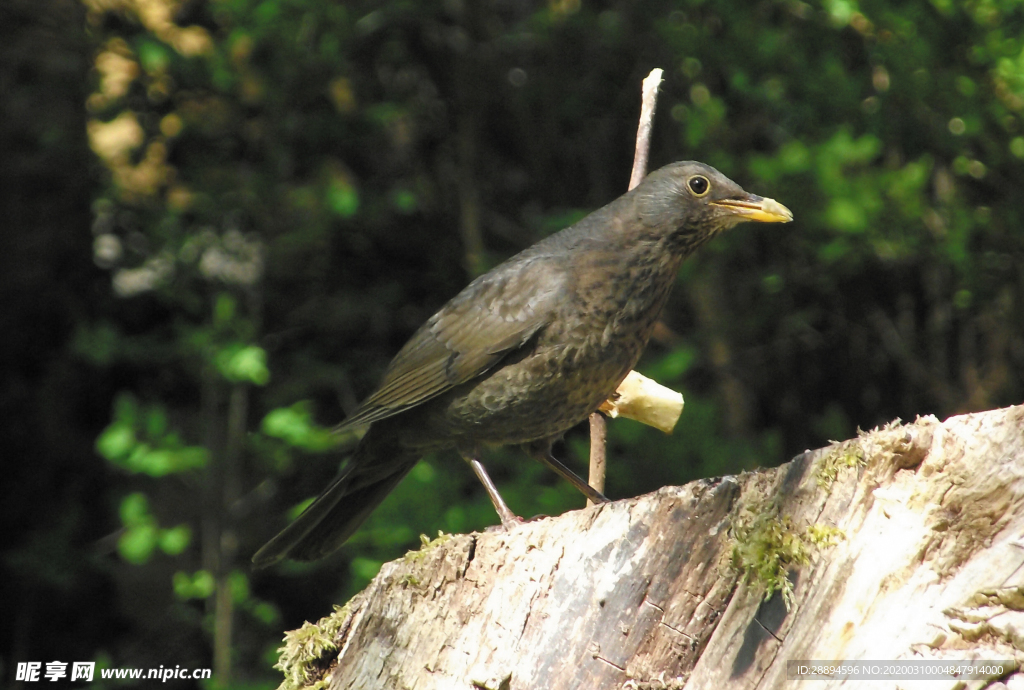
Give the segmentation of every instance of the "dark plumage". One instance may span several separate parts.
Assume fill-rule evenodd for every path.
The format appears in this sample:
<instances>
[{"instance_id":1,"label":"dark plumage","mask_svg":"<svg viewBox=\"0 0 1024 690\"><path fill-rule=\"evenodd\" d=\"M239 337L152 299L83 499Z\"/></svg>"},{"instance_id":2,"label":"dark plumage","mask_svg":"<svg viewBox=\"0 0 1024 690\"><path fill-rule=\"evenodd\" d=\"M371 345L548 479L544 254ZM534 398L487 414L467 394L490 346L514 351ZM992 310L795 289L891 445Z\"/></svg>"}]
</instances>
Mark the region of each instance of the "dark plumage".
<instances>
[{"instance_id":1,"label":"dark plumage","mask_svg":"<svg viewBox=\"0 0 1024 690\"><path fill-rule=\"evenodd\" d=\"M741 221L788 222L793 215L778 203L748 193L713 168L696 162L678 162L651 173L639 186L570 227L531 246L473 282L429 319L392 360L377 388L338 429L371 425L342 474L303 514L253 556L256 566L266 566L286 557L307 561L319 558L340 547L426 452L454 448L467 459L477 459L482 445L526 444L542 456L555 439L584 419L608 398L639 359L667 298L681 262L708 239Z\"/></svg>"}]
</instances>

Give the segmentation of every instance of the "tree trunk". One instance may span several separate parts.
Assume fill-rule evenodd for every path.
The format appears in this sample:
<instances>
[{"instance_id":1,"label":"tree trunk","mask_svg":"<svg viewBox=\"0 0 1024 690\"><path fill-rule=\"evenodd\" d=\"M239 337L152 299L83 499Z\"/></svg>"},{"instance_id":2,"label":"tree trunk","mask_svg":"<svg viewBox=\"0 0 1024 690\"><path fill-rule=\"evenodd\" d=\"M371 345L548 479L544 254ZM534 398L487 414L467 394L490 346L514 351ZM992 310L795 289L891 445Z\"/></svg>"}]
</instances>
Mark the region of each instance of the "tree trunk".
<instances>
[{"instance_id":1,"label":"tree trunk","mask_svg":"<svg viewBox=\"0 0 1024 690\"><path fill-rule=\"evenodd\" d=\"M384 567L370 586L334 614L288 634L281 663L286 687L459 689L746 688L810 687L787 677L787 661L977 659L1024 660L1024 406L954 417L942 423L929 416L904 427L896 423L820 450L805 452L781 467L675 487L526 524L507 532L444 536ZM812 686L897 687L894 680L869 684L835 678ZM927 688L985 687L985 681L964 684L922 681ZM1004 671L988 673L1015 687L1024 677ZM766 588L777 590L766 602Z\"/></svg>"}]
</instances>

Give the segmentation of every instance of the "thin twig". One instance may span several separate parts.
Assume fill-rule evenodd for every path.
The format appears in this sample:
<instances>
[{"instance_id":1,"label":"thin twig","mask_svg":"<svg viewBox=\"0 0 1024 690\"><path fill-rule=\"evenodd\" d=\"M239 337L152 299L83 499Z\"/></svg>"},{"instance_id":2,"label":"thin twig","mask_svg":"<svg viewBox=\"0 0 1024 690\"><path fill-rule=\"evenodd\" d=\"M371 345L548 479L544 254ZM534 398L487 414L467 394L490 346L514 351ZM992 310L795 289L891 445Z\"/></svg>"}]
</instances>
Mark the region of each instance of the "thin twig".
<instances>
[{"instance_id":1,"label":"thin twig","mask_svg":"<svg viewBox=\"0 0 1024 690\"><path fill-rule=\"evenodd\" d=\"M594 412L589 416L590 428L590 460L588 484L600 493L604 493L606 470L606 449L607 419L599 412ZM595 503L588 498L587 505L591 507Z\"/></svg>"},{"instance_id":2,"label":"thin twig","mask_svg":"<svg viewBox=\"0 0 1024 690\"><path fill-rule=\"evenodd\" d=\"M657 95L662 79L663 69L655 68L644 81L642 87L642 106L637 135L634 161L628 189L632 190L637 186L646 174L649 155L651 134L656 106Z\"/></svg>"},{"instance_id":3,"label":"thin twig","mask_svg":"<svg viewBox=\"0 0 1024 690\"><path fill-rule=\"evenodd\" d=\"M634 161L628 189L633 190L646 175L649 156L651 134L656 106L657 95L662 79L663 69L655 68L642 83L642 104L637 135ZM588 483L599 492L604 493L606 466L606 447L607 421L598 411L590 414L590 462ZM587 505L593 505L590 500Z\"/></svg>"}]
</instances>

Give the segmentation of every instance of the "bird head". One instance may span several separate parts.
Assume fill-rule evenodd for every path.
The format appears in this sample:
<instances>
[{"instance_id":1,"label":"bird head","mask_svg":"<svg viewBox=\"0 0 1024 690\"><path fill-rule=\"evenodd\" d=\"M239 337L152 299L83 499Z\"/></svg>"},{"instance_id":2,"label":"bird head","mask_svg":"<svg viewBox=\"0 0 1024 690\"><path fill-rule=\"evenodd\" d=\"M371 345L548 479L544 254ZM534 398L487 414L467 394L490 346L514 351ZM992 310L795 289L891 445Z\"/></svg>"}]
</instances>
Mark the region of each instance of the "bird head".
<instances>
[{"instance_id":1,"label":"bird head","mask_svg":"<svg viewBox=\"0 0 1024 690\"><path fill-rule=\"evenodd\" d=\"M789 209L772 199L758 196L750 193L712 167L695 161L684 161L671 164L649 174L636 189L636 207L643 224L662 235L667 235L671 243L681 251L687 253L722 231L744 221L767 222L789 222L794 218Z\"/></svg>"}]
</instances>

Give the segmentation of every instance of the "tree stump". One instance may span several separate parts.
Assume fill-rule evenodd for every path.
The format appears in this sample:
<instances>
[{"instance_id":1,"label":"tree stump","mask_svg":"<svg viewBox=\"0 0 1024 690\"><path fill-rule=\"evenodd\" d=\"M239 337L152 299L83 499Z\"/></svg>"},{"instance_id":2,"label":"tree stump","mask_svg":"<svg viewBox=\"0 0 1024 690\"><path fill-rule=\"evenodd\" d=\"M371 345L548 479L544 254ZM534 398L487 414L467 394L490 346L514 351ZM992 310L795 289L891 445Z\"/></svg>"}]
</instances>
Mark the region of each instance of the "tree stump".
<instances>
[{"instance_id":1,"label":"tree stump","mask_svg":"<svg viewBox=\"0 0 1024 690\"><path fill-rule=\"evenodd\" d=\"M1024 405L938 421L932 416L904 426L897 422L820 450L806 452L777 468L697 482L525 524L507 532L444 536L384 567L368 587L332 615L288 634L281 662L286 687L459 689L746 688L806 687L789 678L787 660L861 660L994 659L1024 661ZM894 680L869 684L837 677L812 687L898 687ZM927 688L985 687L987 681L920 681ZM1003 671L988 676L1024 688L1024 675Z\"/></svg>"}]
</instances>

